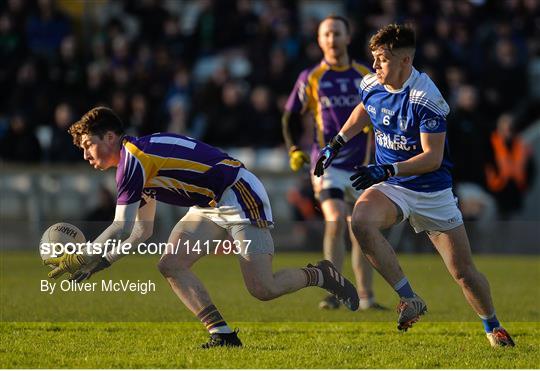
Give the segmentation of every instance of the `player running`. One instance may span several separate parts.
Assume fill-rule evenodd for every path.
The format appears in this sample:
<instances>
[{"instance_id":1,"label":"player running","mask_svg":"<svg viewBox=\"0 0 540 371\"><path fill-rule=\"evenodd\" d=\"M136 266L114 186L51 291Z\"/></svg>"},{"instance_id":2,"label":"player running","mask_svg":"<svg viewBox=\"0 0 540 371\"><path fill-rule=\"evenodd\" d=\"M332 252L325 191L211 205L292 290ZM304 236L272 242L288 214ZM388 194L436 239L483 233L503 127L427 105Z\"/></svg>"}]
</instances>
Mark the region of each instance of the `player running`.
<instances>
[{"instance_id":1,"label":"player running","mask_svg":"<svg viewBox=\"0 0 540 371\"><path fill-rule=\"evenodd\" d=\"M359 134L371 121L375 131L376 153L376 165L360 166L351 178L354 188L366 190L356 202L352 217L353 231L368 259L400 296L398 329L405 331L427 310L424 300L415 293L400 266L393 250L380 231L407 218L417 233L425 231L443 259L451 275L461 287L466 299L482 320L488 338L492 346L515 346L512 338L501 326L495 314L488 281L476 268L472 260L469 242L460 211L452 192L451 164L446 137L446 117L449 112L449 107L432 81L427 75L416 70L412 65L415 49L415 35L413 30L406 26L392 24L381 29L371 38L369 46L373 56L375 73L365 76L361 84L362 103L357 106L336 137L321 151L314 175L321 176L343 147L347 149L352 138Z\"/></svg>"},{"instance_id":2,"label":"player running","mask_svg":"<svg viewBox=\"0 0 540 371\"><path fill-rule=\"evenodd\" d=\"M358 297L355 287L339 274L331 262L325 261L302 268L272 271L273 241L269 230L273 224L269 199L261 182L238 161L212 146L185 136L161 133L138 138L124 135L121 122L110 108L97 107L87 113L69 129L75 144L83 149L84 157L94 168L104 170L116 166L117 203L114 221L93 243L103 244L110 239L123 240L123 247L129 243L133 246L147 240L152 234L157 201L182 206L190 206L189 211L172 230L168 242L175 246L182 242L179 249L170 249L164 253L157 266L181 301L197 316L210 332L210 340L202 347L231 346L242 346L236 331L232 331L212 302L206 289L191 270L192 265L209 251L196 247L219 237L224 229L234 238L235 246L239 248L239 260L247 290L257 299L270 300L309 286L320 286L338 297L352 310L358 309ZM125 255L112 250L104 257L96 255L64 255L46 263L54 263L58 267L49 273L49 277L56 278L67 272L72 274L71 278L80 281L109 266Z\"/></svg>"},{"instance_id":3,"label":"player running","mask_svg":"<svg viewBox=\"0 0 540 371\"><path fill-rule=\"evenodd\" d=\"M347 48L351 38L348 21L341 16L328 16L319 24L318 35L318 43L324 55L323 60L315 67L306 69L300 74L287 102L282 120L284 138L289 152L291 169L298 172L309 160L308 156L297 145L292 133L302 127L301 116L309 113L315 120L314 140L311 151L312 165L316 161L318 153L325 144L339 132L342 124L360 101L358 90L362 77L370 72L369 68L352 60L348 55ZM384 308L375 302L372 281L373 270L362 253L349 227L352 207L361 192L357 191L351 186L349 178L354 172L354 166L360 163L368 164L371 156L372 136L367 130L353 139L353 144L343 150L321 178L312 177L312 183L315 195L320 202L325 221L325 229L323 245L324 258L330 261L341 271L345 256L345 233L350 232L352 244L352 263L360 298L360 309ZM335 309L339 307L339 302L332 294L320 301L319 307L323 309Z\"/></svg>"}]
</instances>

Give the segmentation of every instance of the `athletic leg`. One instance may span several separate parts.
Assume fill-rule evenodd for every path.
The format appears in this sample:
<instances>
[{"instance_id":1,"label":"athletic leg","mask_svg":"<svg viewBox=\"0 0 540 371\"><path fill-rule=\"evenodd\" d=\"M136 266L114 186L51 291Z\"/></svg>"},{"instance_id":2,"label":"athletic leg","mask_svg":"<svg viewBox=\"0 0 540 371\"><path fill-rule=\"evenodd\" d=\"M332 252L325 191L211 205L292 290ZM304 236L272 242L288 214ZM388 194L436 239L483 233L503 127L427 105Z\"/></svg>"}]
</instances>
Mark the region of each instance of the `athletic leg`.
<instances>
[{"instance_id":1,"label":"athletic leg","mask_svg":"<svg viewBox=\"0 0 540 371\"><path fill-rule=\"evenodd\" d=\"M265 301L274 299L288 293L294 292L305 287L312 286L319 286L326 289L341 300L346 295L345 305L350 309L355 311L358 307L358 299L356 288L348 281L342 277L337 279L332 275L338 273L335 269L333 274L328 274L328 266L324 265L308 266L308 269L319 271L319 283L315 282L311 283L310 279L306 277L305 269L284 269L273 273L272 268L272 256L267 254L258 254L238 257L246 286L249 292L257 299ZM337 292L331 291L333 286L336 287L336 282L329 281L338 281L341 279L343 287Z\"/></svg>"},{"instance_id":2,"label":"athletic leg","mask_svg":"<svg viewBox=\"0 0 540 371\"><path fill-rule=\"evenodd\" d=\"M378 309L387 309L375 302L373 286L373 268L363 253L357 240L352 230L351 219L349 216L349 231L351 242L351 261L360 300L360 309L363 310L371 308Z\"/></svg>"},{"instance_id":3,"label":"athletic leg","mask_svg":"<svg viewBox=\"0 0 540 371\"><path fill-rule=\"evenodd\" d=\"M162 255L157 267L169 283L173 291L192 313L196 315L210 333L210 340L202 348L207 348L219 346L238 346L242 345L235 332L231 330L213 303L208 292L200 280L191 270L193 264L206 254L203 247L200 251L194 251L195 244L214 239L225 232L214 223L198 215L189 213L177 224L171 233L168 242L174 246L180 247L169 249Z\"/></svg>"},{"instance_id":4,"label":"athletic leg","mask_svg":"<svg viewBox=\"0 0 540 371\"><path fill-rule=\"evenodd\" d=\"M462 225L448 231L427 233L430 239L441 256L448 270L454 279L461 287L465 297L473 309L480 315L486 316L492 314L494 309L491 297L489 284L485 276L476 269L472 259L469 242L464 225Z\"/></svg>"},{"instance_id":5,"label":"athletic leg","mask_svg":"<svg viewBox=\"0 0 540 371\"><path fill-rule=\"evenodd\" d=\"M383 277L392 287L405 277L399 264L395 252L379 230L387 228L396 223L398 216L398 211L395 205L381 192L375 189L367 189L360 197L357 201L353 209L351 225L353 233L362 251L370 263Z\"/></svg>"},{"instance_id":6,"label":"athletic leg","mask_svg":"<svg viewBox=\"0 0 540 371\"><path fill-rule=\"evenodd\" d=\"M273 273L272 266L273 242L270 232L267 228L259 228L252 225L234 225L229 230L235 241L251 241L249 250L242 249L243 254L239 256L240 265L247 289L255 297L264 301L273 299L288 293L294 292L302 288L310 286L320 286L335 295L341 300L352 310L356 310L358 305L358 298L356 289L349 281L339 274L331 262L325 261L319 263L315 266L310 265L306 268L298 268L284 269Z\"/></svg>"},{"instance_id":7,"label":"athletic leg","mask_svg":"<svg viewBox=\"0 0 540 371\"><path fill-rule=\"evenodd\" d=\"M342 271L345 254L345 238L347 210L347 204L341 199L333 198L331 199L327 199L321 202L321 207L325 221L325 228L323 244L323 253L324 259L331 261L339 271Z\"/></svg>"},{"instance_id":8,"label":"athletic leg","mask_svg":"<svg viewBox=\"0 0 540 371\"><path fill-rule=\"evenodd\" d=\"M175 293L186 306L191 311L196 314L204 308L212 304L209 294L202 283L191 270L192 265L206 254L203 248L200 253L191 251L199 239L210 240L224 231L212 222L197 215L188 213L174 228L169 237L168 242L175 246L181 246L177 249L170 249L163 254L158 264L158 269L167 280Z\"/></svg>"},{"instance_id":9,"label":"athletic leg","mask_svg":"<svg viewBox=\"0 0 540 371\"><path fill-rule=\"evenodd\" d=\"M460 286L467 301L480 317L483 321L485 330L488 335L488 338L493 346L513 346L514 344L511 338L505 330L501 328L500 324L496 316L492 300L489 283L484 275L478 271L473 261L468 237L464 225L443 232L430 232L428 235L442 258L448 270L454 279Z\"/></svg>"},{"instance_id":10,"label":"athletic leg","mask_svg":"<svg viewBox=\"0 0 540 371\"><path fill-rule=\"evenodd\" d=\"M274 249L273 240L269 230L266 228L259 228L248 224L232 226L229 230L234 239L240 243L242 253L239 257L240 265L246 287L252 296L263 301L274 299L287 293L293 292L308 286L306 274L302 269L284 269L274 273L272 271L272 260ZM250 241L246 251L246 241Z\"/></svg>"},{"instance_id":11,"label":"athletic leg","mask_svg":"<svg viewBox=\"0 0 540 371\"><path fill-rule=\"evenodd\" d=\"M501 328L496 316L492 301L489 284L486 278L477 269L473 263L469 239L462 221L462 215L457 206L457 200L449 188L435 193L411 195L416 199L414 212L410 215L409 220L416 232L426 231L429 237L442 258L451 275L461 288L467 301L482 319L488 337L492 345L513 345L513 341L506 331Z\"/></svg>"},{"instance_id":12,"label":"athletic leg","mask_svg":"<svg viewBox=\"0 0 540 371\"><path fill-rule=\"evenodd\" d=\"M400 302L398 306L398 329L405 331L409 328L426 312L427 308L424 302L412 289L399 264L395 252L379 230L389 227L398 220L399 212L397 207L387 196L377 189L369 188L359 198L354 208L352 216L352 229L363 252L371 264L395 290L400 297Z\"/></svg>"},{"instance_id":13,"label":"athletic leg","mask_svg":"<svg viewBox=\"0 0 540 371\"><path fill-rule=\"evenodd\" d=\"M246 287L252 296L263 301L272 300L285 294L294 292L307 286L306 275L301 269L284 269L274 273L272 270L272 255L268 254L257 254L253 255L239 256L239 260L241 269Z\"/></svg>"},{"instance_id":14,"label":"athletic leg","mask_svg":"<svg viewBox=\"0 0 540 371\"><path fill-rule=\"evenodd\" d=\"M325 221L324 237L323 242L323 255L325 259L333 263L336 268L341 272L343 268L343 264L346 252L345 249L345 238L347 205L341 198L327 198L321 201L321 207ZM319 308L324 309L335 309L339 308L339 302L334 295L329 295L319 302ZM318 195L322 197L332 196L343 197L343 192L339 189L326 189Z\"/></svg>"}]
</instances>

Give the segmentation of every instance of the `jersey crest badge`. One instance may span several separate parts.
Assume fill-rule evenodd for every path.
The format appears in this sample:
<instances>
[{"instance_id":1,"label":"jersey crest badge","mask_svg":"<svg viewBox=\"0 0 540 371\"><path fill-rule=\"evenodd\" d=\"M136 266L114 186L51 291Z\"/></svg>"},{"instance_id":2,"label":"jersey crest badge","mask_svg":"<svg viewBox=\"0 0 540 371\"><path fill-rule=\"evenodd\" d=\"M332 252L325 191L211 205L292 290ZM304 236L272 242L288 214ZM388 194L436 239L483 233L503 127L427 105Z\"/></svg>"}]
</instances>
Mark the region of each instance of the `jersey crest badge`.
<instances>
[{"instance_id":1,"label":"jersey crest badge","mask_svg":"<svg viewBox=\"0 0 540 371\"><path fill-rule=\"evenodd\" d=\"M398 117L399 127L401 131L406 131L407 129L408 124L407 117L405 116L400 116Z\"/></svg>"},{"instance_id":2,"label":"jersey crest badge","mask_svg":"<svg viewBox=\"0 0 540 371\"><path fill-rule=\"evenodd\" d=\"M435 119L431 119L427 121L425 125L429 130L433 130L437 128L439 125L439 121Z\"/></svg>"}]
</instances>

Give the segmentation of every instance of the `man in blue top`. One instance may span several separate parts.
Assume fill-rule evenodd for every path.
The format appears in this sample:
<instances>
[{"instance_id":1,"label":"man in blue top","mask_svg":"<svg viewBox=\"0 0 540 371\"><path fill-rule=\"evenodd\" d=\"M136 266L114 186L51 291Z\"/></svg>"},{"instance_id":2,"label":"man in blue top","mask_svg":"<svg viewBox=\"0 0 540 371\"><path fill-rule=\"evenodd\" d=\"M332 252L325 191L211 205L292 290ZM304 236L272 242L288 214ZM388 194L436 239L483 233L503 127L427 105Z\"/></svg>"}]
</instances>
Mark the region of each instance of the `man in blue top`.
<instances>
[{"instance_id":1,"label":"man in blue top","mask_svg":"<svg viewBox=\"0 0 540 371\"><path fill-rule=\"evenodd\" d=\"M488 281L476 268L472 260L469 242L457 204L452 192L451 164L446 137L446 118L449 108L436 86L427 75L416 70L412 65L415 49L415 35L413 30L406 26L392 24L381 29L371 38L369 46L374 59L373 67L375 72L364 77L360 86L362 101L354 110L340 131L320 153L315 169L315 176L321 176L343 146L352 138L362 132L363 128L371 122L374 126L376 150L376 165L359 166L351 179L355 188L365 190L356 202L352 217L353 231L368 259L400 296L398 329L405 331L412 326L427 309L425 302L415 294L401 268L394 252L380 231L407 218L417 233L425 230L443 259L450 273L462 289L466 299L483 321L487 336L492 346L513 346L514 342L498 321L492 301Z\"/></svg>"}]
</instances>

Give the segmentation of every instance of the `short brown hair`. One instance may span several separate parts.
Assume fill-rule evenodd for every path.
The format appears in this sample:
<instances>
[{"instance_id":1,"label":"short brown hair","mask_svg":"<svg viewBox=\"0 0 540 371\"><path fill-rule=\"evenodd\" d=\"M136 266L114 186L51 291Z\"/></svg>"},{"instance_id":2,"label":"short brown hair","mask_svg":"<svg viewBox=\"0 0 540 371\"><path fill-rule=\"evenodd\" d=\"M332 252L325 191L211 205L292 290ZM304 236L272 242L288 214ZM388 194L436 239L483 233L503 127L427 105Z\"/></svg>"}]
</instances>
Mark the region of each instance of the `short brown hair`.
<instances>
[{"instance_id":1,"label":"short brown hair","mask_svg":"<svg viewBox=\"0 0 540 371\"><path fill-rule=\"evenodd\" d=\"M81 137L86 134L91 135L96 135L103 139L104 134L109 131L111 131L118 135L122 135L124 133L123 124L113 110L107 107L95 107L82 116L80 120L71 125L68 131L73 136L73 142L75 145L80 147L81 143Z\"/></svg>"},{"instance_id":2,"label":"short brown hair","mask_svg":"<svg viewBox=\"0 0 540 371\"><path fill-rule=\"evenodd\" d=\"M348 20L344 17L339 15L331 14L322 19L321 21L319 24L319 26L323 22L327 20L331 20L340 21L344 24L347 34L350 34L350 25Z\"/></svg>"},{"instance_id":3,"label":"short brown hair","mask_svg":"<svg viewBox=\"0 0 540 371\"><path fill-rule=\"evenodd\" d=\"M369 48L372 52L382 46L387 48L391 53L394 49L407 48L416 49L415 30L409 25L390 24L384 27L371 37L369 44Z\"/></svg>"}]
</instances>

